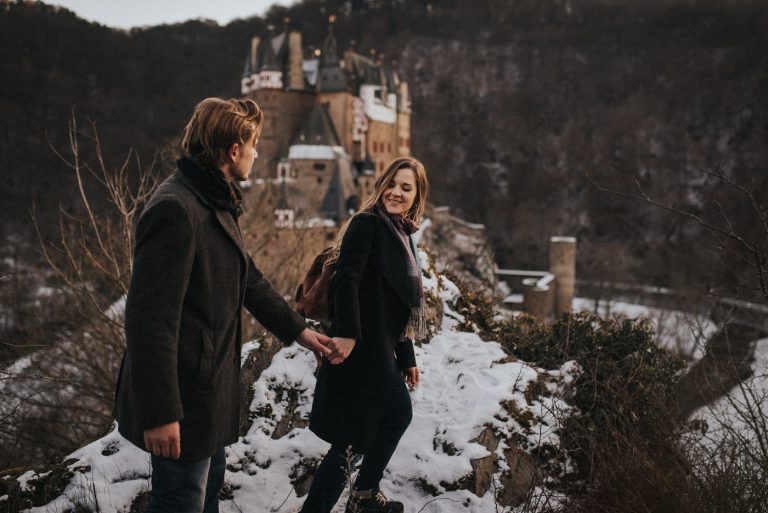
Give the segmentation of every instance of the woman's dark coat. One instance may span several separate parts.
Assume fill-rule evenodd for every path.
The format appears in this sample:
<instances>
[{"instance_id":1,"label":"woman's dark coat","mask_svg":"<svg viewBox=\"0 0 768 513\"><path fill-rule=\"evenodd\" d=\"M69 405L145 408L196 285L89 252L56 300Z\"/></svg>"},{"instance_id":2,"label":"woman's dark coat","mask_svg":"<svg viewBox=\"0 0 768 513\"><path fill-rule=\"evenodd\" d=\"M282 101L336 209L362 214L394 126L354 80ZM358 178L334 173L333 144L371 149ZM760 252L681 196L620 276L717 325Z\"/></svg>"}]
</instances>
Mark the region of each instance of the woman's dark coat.
<instances>
[{"instance_id":1,"label":"woman's dark coat","mask_svg":"<svg viewBox=\"0 0 768 513\"><path fill-rule=\"evenodd\" d=\"M147 205L137 224L134 264L125 313L127 347L118 382L114 412L120 433L137 446L144 448L143 430L179 420L181 433L181 460L197 460L211 456L220 448L238 439L240 388L241 309L243 305L268 329L284 342L291 343L306 325L274 289L246 253L238 225L231 212L215 209L197 185L178 170L160 186Z\"/></svg>"},{"instance_id":2,"label":"woman's dark coat","mask_svg":"<svg viewBox=\"0 0 768 513\"><path fill-rule=\"evenodd\" d=\"M343 240L334 280L335 297L334 314L330 334L337 337L351 338L357 341L348 358L341 365L330 365L327 361L320 367L310 421L310 429L323 439L333 444L354 445L356 452L364 453L369 449L382 415L383 400L398 380L402 381L401 370L416 366L412 342L401 338L410 316L411 293L404 246L384 219L375 214L361 213L352 218Z\"/></svg>"}]
</instances>

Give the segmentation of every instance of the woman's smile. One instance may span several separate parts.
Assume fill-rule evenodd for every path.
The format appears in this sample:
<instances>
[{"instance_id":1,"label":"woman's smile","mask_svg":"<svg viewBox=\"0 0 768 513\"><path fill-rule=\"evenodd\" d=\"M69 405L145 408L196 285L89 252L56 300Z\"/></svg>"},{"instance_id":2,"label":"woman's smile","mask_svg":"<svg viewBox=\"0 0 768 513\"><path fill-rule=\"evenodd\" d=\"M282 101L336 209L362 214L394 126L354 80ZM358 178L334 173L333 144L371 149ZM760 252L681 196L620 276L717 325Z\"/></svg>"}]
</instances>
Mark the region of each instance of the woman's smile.
<instances>
[{"instance_id":1,"label":"woman's smile","mask_svg":"<svg viewBox=\"0 0 768 513\"><path fill-rule=\"evenodd\" d=\"M409 168L403 168L398 170L392 180L388 185L383 195L384 203L385 208L389 214L404 216L413 205L416 194L416 179L415 172Z\"/></svg>"}]
</instances>

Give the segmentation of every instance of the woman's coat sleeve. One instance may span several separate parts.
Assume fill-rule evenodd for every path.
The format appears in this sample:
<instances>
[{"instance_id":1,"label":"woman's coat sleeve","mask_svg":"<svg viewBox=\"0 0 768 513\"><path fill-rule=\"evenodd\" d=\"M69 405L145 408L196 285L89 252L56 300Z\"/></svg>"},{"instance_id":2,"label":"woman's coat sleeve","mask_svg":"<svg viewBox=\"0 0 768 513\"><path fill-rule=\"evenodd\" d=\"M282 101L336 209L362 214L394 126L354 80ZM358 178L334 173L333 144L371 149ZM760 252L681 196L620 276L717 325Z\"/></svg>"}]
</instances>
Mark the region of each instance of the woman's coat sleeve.
<instances>
[{"instance_id":1,"label":"woman's coat sleeve","mask_svg":"<svg viewBox=\"0 0 768 513\"><path fill-rule=\"evenodd\" d=\"M376 227L376 220L372 214L358 214L352 218L343 239L341 247L334 280L335 288L334 309L335 315L335 325L334 336L358 340L362 338L360 322L359 288L372 246Z\"/></svg>"}]
</instances>

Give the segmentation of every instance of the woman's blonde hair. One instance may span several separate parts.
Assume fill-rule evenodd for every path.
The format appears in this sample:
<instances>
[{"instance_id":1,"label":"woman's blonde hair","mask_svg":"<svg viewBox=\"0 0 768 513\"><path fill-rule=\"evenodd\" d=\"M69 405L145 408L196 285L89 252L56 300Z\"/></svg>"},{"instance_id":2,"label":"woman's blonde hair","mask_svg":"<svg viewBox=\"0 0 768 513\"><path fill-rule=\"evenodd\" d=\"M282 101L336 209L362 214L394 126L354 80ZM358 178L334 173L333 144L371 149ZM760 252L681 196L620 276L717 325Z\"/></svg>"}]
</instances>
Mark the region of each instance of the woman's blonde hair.
<instances>
[{"instance_id":1,"label":"woman's blonde hair","mask_svg":"<svg viewBox=\"0 0 768 513\"><path fill-rule=\"evenodd\" d=\"M235 143L244 144L251 139L255 133L258 138L263 122L263 113L253 100L224 99L212 97L203 100L197 104L191 118L183 131L182 147L185 152L195 157L206 165L216 167L226 162L228 149Z\"/></svg>"},{"instance_id":2,"label":"woman's blonde hair","mask_svg":"<svg viewBox=\"0 0 768 513\"><path fill-rule=\"evenodd\" d=\"M416 194L413 204L403 217L408 219L417 224L421 219L425 211L428 186L428 181L424 165L418 160L412 157L400 157L393 160L375 182L373 192L363 202L355 215L364 212L372 213L378 205L384 208L381 204L382 197L398 171L402 169L413 169L416 179ZM336 237L329 256L324 265L330 265L337 262L343 238L350 223L354 217L353 215L342 227Z\"/></svg>"}]
</instances>

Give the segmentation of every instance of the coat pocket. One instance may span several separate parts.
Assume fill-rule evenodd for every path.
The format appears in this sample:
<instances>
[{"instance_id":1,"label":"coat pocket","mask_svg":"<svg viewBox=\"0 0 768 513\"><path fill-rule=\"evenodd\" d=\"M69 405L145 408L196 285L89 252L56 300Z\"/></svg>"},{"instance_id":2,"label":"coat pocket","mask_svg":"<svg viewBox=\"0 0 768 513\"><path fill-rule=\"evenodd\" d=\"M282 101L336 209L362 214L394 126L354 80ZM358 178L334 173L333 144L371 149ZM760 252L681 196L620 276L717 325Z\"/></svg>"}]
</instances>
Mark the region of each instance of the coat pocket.
<instances>
[{"instance_id":1,"label":"coat pocket","mask_svg":"<svg viewBox=\"0 0 768 513\"><path fill-rule=\"evenodd\" d=\"M201 333L201 340L202 344L200 361L197 378L197 382L202 389L210 389L212 384L214 355L214 334L212 330L208 329L203 329Z\"/></svg>"}]
</instances>

